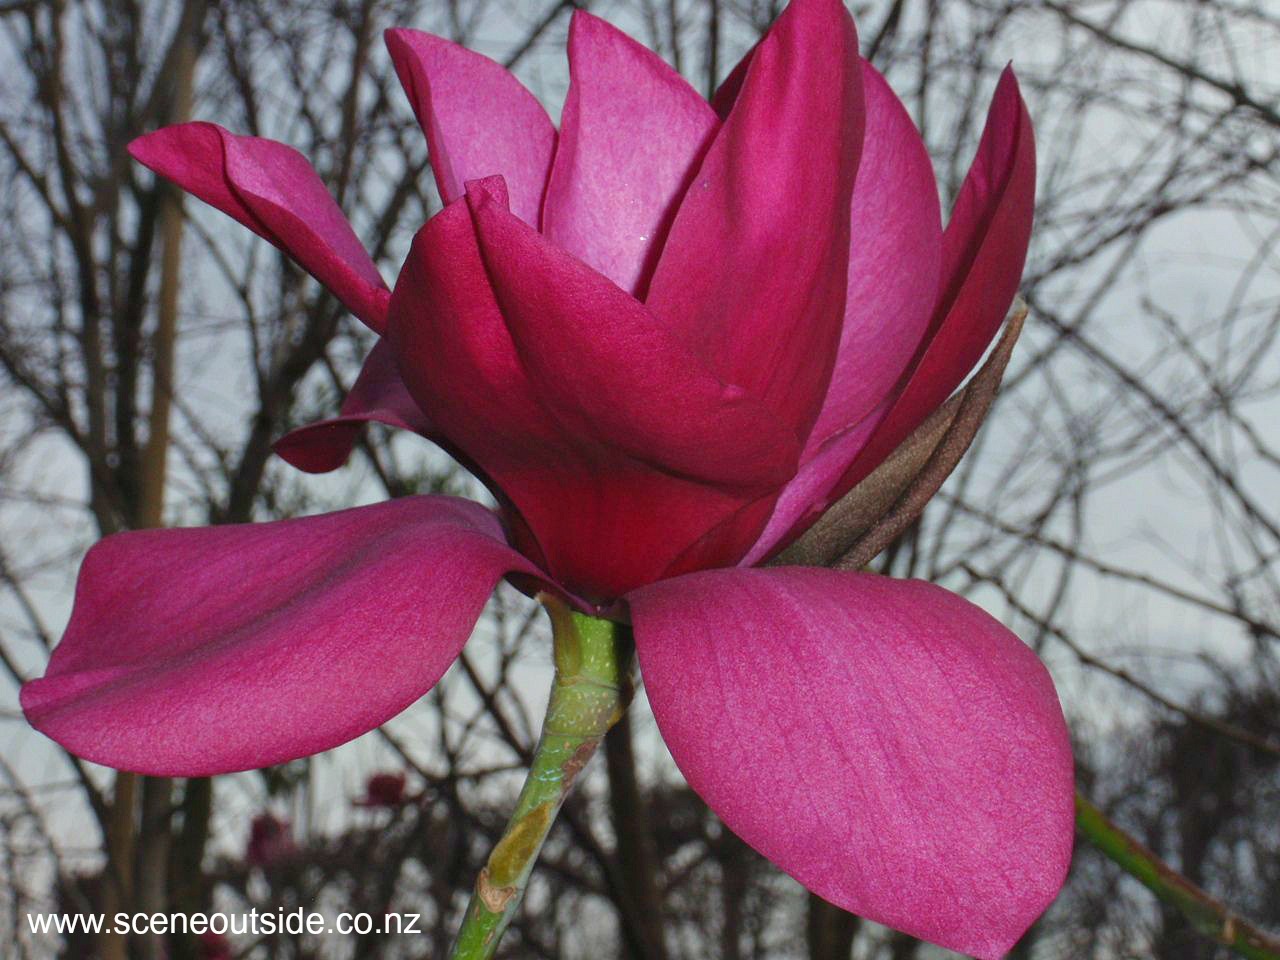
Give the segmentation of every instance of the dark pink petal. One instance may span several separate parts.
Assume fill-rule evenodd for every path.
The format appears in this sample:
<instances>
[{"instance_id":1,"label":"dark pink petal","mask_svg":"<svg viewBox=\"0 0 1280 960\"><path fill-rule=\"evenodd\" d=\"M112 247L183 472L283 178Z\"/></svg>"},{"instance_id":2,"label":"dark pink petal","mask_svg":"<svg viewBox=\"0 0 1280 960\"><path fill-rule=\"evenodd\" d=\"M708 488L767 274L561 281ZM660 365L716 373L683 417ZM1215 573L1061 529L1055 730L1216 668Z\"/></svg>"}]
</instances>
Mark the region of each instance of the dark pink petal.
<instances>
[{"instance_id":1,"label":"dark pink petal","mask_svg":"<svg viewBox=\"0 0 1280 960\"><path fill-rule=\"evenodd\" d=\"M887 407L886 399L901 380L926 331L934 307L940 267L942 234L937 189L931 162L921 138L905 108L880 74L865 59L862 63L866 110L866 137L853 193L848 293L840 347L824 403L805 450L800 471L781 494L767 528L744 562L753 563L764 557L798 525L801 529L831 503L830 493L868 439Z\"/></svg>"},{"instance_id":2,"label":"dark pink petal","mask_svg":"<svg viewBox=\"0 0 1280 960\"><path fill-rule=\"evenodd\" d=\"M944 236L941 289L930 335L906 386L840 483L831 493L835 500L871 471L959 386L993 340L1016 294L1027 252L1034 210L1035 190L1035 147L1032 126L1011 68L1005 70L997 87L975 161L966 177Z\"/></svg>"},{"instance_id":3,"label":"dark pink petal","mask_svg":"<svg viewBox=\"0 0 1280 960\"><path fill-rule=\"evenodd\" d=\"M330 193L307 160L291 147L266 139L231 134L213 123L195 122L166 127L136 139L128 146L133 158L243 224L290 255L303 268L334 294L352 313L377 332L383 330L389 293L373 262Z\"/></svg>"},{"instance_id":4,"label":"dark pink petal","mask_svg":"<svg viewBox=\"0 0 1280 960\"><path fill-rule=\"evenodd\" d=\"M447 205L464 195L466 181L500 174L507 181L512 211L529 225L539 226L542 202L556 142L556 131L537 99L505 68L488 58L442 38L411 29L388 29L385 38L392 60L428 142L430 157L442 199Z\"/></svg>"},{"instance_id":5,"label":"dark pink petal","mask_svg":"<svg viewBox=\"0 0 1280 960\"><path fill-rule=\"evenodd\" d=\"M477 185L468 195L482 257L498 305L534 391L564 426L663 470L711 483L765 487L778 485L794 471L794 439L768 408L734 385L721 382L640 303L602 275L560 249L508 212L501 196Z\"/></svg>"},{"instance_id":6,"label":"dark pink petal","mask_svg":"<svg viewBox=\"0 0 1280 960\"><path fill-rule=\"evenodd\" d=\"M735 383L774 406L802 438L807 437L822 402L839 340L847 280L850 204L863 132L863 105L856 35L851 18L838 0L798 0L789 6L754 52L740 93L681 204L645 300L652 310L691 343L725 382Z\"/></svg>"},{"instance_id":7,"label":"dark pink petal","mask_svg":"<svg viewBox=\"0 0 1280 960\"><path fill-rule=\"evenodd\" d=\"M469 202L450 205L420 231L393 295L389 333L409 389L440 429L518 509L536 543L519 543L570 589L594 600L611 599L660 575L678 554L716 531L698 554L732 564L757 537L777 489L795 467L800 444L767 407L711 376L638 302L506 211L498 181L472 185Z\"/></svg>"},{"instance_id":8,"label":"dark pink petal","mask_svg":"<svg viewBox=\"0 0 1280 960\"><path fill-rule=\"evenodd\" d=\"M275 452L298 469L312 473L327 472L341 467L349 457L366 424L373 421L431 438L434 432L433 426L410 395L400 376L391 347L386 340L379 340L366 359L360 373L340 408L339 416L307 425L294 430L277 440L274 446Z\"/></svg>"},{"instance_id":9,"label":"dark pink petal","mask_svg":"<svg viewBox=\"0 0 1280 960\"><path fill-rule=\"evenodd\" d=\"M719 121L710 107L662 58L599 18L578 9L572 21L568 50L571 80L562 116L559 142L547 189L542 230L548 238L628 291L640 295L647 284L678 204Z\"/></svg>"},{"instance_id":10,"label":"dark pink petal","mask_svg":"<svg viewBox=\"0 0 1280 960\"><path fill-rule=\"evenodd\" d=\"M31 724L80 757L119 768L157 775L199 776L271 765L332 748L383 724L429 690L460 652L497 580L510 571L536 576L538 570L506 545L497 518L476 503L445 497L412 497L320 516L261 524L132 532L111 536L90 550L82 568L71 622L43 677L22 688L21 703Z\"/></svg>"},{"instance_id":11,"label":"dark pink petal","mask_svg":"<svg viewBox=\"0 0 1280 960\"><path fill-rule=\"evenodd\" d=\"M659 729L688 782L739 836L823 898L849 911L969 955L990 959L1002 956L1057 894L1069 865L1073 831L1073 768L1068 734L1050 676L1028 647L981 609L931 584L807 568L707 571L654 584L629 596L640 666Z\"/></svg>"},{"instance_id":12,"label":"dark pink petal","mask_svg":"<svg viewBox=\"0 0 1280 960\"><path fill-rule=\"evenodd\" d=\"M847 297L839 351L828 391L805 453L812 455L831 437L862 421L895 388L920 344L933 312L941 262L942 229L937 187L929 154L909 114L883 77L865 60L861 61L866 108L866 132L853 192Z\"/></svg>"}]
</instances>

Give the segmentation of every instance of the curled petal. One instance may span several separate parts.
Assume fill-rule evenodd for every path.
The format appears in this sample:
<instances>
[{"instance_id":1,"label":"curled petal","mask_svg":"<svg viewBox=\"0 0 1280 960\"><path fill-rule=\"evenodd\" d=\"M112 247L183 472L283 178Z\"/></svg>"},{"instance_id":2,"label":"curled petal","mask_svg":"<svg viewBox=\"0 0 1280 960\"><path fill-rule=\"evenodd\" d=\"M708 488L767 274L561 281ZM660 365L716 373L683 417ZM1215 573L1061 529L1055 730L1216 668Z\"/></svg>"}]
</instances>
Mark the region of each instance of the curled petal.
<instances>
[{"instance_id":1,"label":"curled petal","mask_svg":"<svg viewBox=\"0 0 1280 960\"><path fill-rule=\"evenodd\" d=\"M651 274L677 206L719 121L708 103L660 57L599 18L579 9L574 15L569 38L570 85L563 112L558 147L547 190L543 229L548 238L628 291L640 295Z\"/></svg>"},{"instance_id":2,"label":"curled petal","mask_svg":"<svg viewBox=\"0 0 1280 960\"><path fill-rule=\"evenodd\" d=\"M391 719L432 687L460 652L496 582L508 571L537 576L535 567L505 544L497 518L475 503L446 497L412 497L320 516L259 524L130 532L106 538L89 552L81 571L72 618L43 678L24 685L20 701L31 724L78 756L106 765L153 775L201 776L270 765L333 748Z\"/></svg>"},{"instance_id":3,"label":"curled petal","mask_svg":"<svg viewBox=\"0 0 1280 960\"><path fill-rule=\"evenodd\" d=\"M274 446L275 452L298 469L312 473L322 473L337 469L347 461L367 422L376 422L399 429L405 429L429 438L435 433L433 426L419 408L401 379L390 345L386 340L380 340L371 351L336 417L310 424L294 430L277 440Z\"/></svg>"},{"instance_id":4,"label":"curled petal","mask_svg":"<svg viewBox=\"0 0 1280 960\"><path fill-rule=\"evenodd\" d=\"M133 140L128 149L134 158L167 179L230 216L286 252L370 328L382 332L389 293L371 258L316 172L299 152L283 144L261 138L235 135L212 123L192 122L163 128Z\"/></svg>"},{"instance_id":5,"label":"curled petal","mask_svg":"<svg viewBox=\"0 0 1280 960\"><path fill-rule=\"evenodd\" d=\"M1019 639L980 609L936 586L854 573L799 568L706 571L650 585L628 597L642 673L659 728L685 778L734 832L818 895L852 912L980 959L1002 956L1057 894L1069 864L1073 832L1073 768L1066 724L1048 672Z\"/></svg>"},{"instance_id":6,"label":"curled petal","mask_svg":"<svg viewBox=\"0 0 1280 960\"><path fill-rule=\"evenodd\" d=\"M753 53L740 93L683 199L645 300L653 312L692 344L725 382L736 384L773 406L803 441L809 434L830 378L844 311L849 249L849 210L863 131L863 105L856 33L851 19L839 0L799 0L788 7Z\"/></svg>"},{"instance_id":7,"label":"curled petal","mask_svg":"<svg viewBox=\"0 0 1280 960\"><path fill-rule=\"evenodd\" d=\"M556 142L556 131L537 99L505 68L488 58L442 38L413 29L391 29L385 35L388 50L428 142L430 158L442 199L447 204L463 196L466 181L500 174L507 181L512 211L528 224L537 227Z\"/></svg>"}]
</instances>

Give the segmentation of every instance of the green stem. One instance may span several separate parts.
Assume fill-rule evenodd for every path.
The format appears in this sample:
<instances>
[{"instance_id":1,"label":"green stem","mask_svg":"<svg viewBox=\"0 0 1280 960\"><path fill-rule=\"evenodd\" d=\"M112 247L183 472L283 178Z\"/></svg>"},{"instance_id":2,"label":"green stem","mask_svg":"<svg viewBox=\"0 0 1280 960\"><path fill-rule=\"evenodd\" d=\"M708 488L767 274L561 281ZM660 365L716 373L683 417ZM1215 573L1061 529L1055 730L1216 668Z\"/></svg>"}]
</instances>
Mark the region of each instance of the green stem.
<instances>
[{"instance_id":1,"label":"green stem","mask_svg":"<svg viewBox=\"0 0 1280 960\"><path fill-rule=\"evenodd\" d=\"M1240 956L1255 960L1280 960L1280 940L1254 926L1174 870L1156 854L1113 822L1092 802L1077 791L1076 798L1076 822L1078 830L1120 868L1141 882L1161 900L1181 913L1198 931L1224 945Z\"/></svg>"},{"instance_id":2,"label":"green stem","mask_svg":"<svg viewBox=\"0 0 1280 960\"><path fill-rule=\"evenodd\" d=\"M519 904L537 856L576 777L595 752L606 732L622 716L631 696L630 670L633 651L630 629L623 625L570 611L560 600L544 595L540 598L552 621L555 674L542 733L512 817L479 876L450 957L454 960L485 960L492 957Z\"/></svg>"}]
</instances>

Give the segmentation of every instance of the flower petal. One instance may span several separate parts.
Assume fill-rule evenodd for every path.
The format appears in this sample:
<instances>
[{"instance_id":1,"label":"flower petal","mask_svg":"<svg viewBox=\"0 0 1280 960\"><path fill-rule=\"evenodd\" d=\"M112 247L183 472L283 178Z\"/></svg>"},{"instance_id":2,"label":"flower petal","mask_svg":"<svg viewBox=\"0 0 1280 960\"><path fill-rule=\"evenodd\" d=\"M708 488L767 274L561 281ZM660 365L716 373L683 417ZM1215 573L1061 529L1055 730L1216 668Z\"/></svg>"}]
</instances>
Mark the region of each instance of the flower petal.
<instances>
[{"instance_id":1,"label":"flower petal","mask_svg":"<svg viewBox=\"0 0 1280 960\"><path fill-rule=\"evenodd\" d=\"M370 328L382 332L389 293L371 258L316 172L299 152L284 144L261 138L235 135L212 123L192 122L163 128L138 138L129 145L130 154L145 166L230 216L286 252Z\"/></svg>"},{"instance_id":2,"label":"flower petal","mask_svg":"<svg viewBox=\"0 0 1280 960\"><path fill-rule=\"evenodd\" d=\"M852 236L847 300L838 355L823 405L804 452L801 469L780 496L767 528L745 561L751 564L766 556L797 527L802 529L835 499L828 496L867 441L920 344L932 316L940 268L942 233L936 183L927 150L908 112L880 74L864 59L862 64L866 109L866 135L852 200Z\"/></svg>"},{"instance_id":3,"label":"flower petal","mask_svg":"<svg viewBox=\"0 0 1280 960\"><path fill-rule=\"evenodd\" d=\"M659 729L686 779L735 833L816 893L842 908L960 952L983 958L1001 957L1056 895L1069 865L1073 830L1073 768L1067 729L1049 674L1028 647L982 610L933 584L807 568L708 571L650 585L629 596L639 662Z\"/></svg>"},{"instance_id":4,"label":"flower petal","mask_svg":"<svg viewBox=\"0 0 1280 960\"><path fill-rule=\"evenodd\" d=\"M571 80L562 116L559 142L547 189L543 229L548 238L633 294L642 295L679 203L719 122L708 103L660 57L599 18L580 10L574 12L568 47Z\"/></svg>"},{"instance_id":5,"label":"flower petal","mask_svg":"<svg viewBox=\"0 0 1280 960\"><path fill-rule=\"evenodd\" d=\"M337 469L347 461L366 423L376 422L431 438L436 431L414 401L400 376L391 347L386 340L379 340L366 359L360 373L340 408L339 416L297 428L279 439L274 445L275 452L296 468L311 473L322 473Z\"/></svg>"},{"instance_id":6,"label":"flower petal","mask_svg":"<svg viewBox=\"0 0 1280 960\"><path fill-rule=\"evenodd\" d=\"M384 34L388 50L428 142L430 158L443 202L447 204L463 196L466 181L501 174L509 186L512 211L529 225L539 226L542 202L556 142L556 131L538 100L511 74L495 61L442 38L413 29L391 29Z\"/></svg>"},{"instance_id":7,"label":"flower petal","mask_svg":"<svg viewBox=\"0 0 1280 960\"><path fill-rule=\"evenodd\" d=\"M847 281L850 203L862 140L863 108L856 35L851 18L838 0L796 0L784 11L752 56L740 94L684 198L657 267L646 301L652 311L686 338L725 382L735 383L774 406L802 438L807 437L824 397L839 339Z\"/></svg>"},{"instance_id":8,"label":"flower petal","mask_svg":"<svg viewBox=\"0 0 1280 960\"><path fill-rule=\"evenodd\" d=\"M497 302L531 384L546 407L572 432L585 434L663 470L711 483L758 487L778 486L794 472L795 439L768 408L734 385L721 382L639 302L602 275L561 250L508 212L501 196L476 184L468 195L481 254Z\"/></svg>"},{"instance_id":9,"label":"flower petal","mask_svg":"<svg viewBox=\"0 0 1280 960\"><path fill-rule=\"evenodd\" d=\"M89 552L82 567L72 619L44 677L22 687L21 701L30 723L74 753L95 762L148 774L196 776L267 766L335 747L391 719L432 687L460 652L497 580L510 571L537 576L537 569L507 546L495 516L475 503L446 497L412 497L331 514L262 524L130 532L106 538Z\"/></svg>"},{"instance_id":10,"label":"flower petal","mask_svg":"<svg viewBox=\"0 0 1280 960\"><path fill-rule=\"evenodd\" d=\"M811 455L831 437L862 421L895 388L920 344L933 311L941 259L942 232L940 208L933 167L922 138L900 100L875 68L865 60L861 61L866 108L866 132L852 198L851 237L847 297L839 351L823 406L806 448Z\"/></svg>"},{"instance_id":11,"label":"flower petal","mask_svg":"<svg viewBox=\"0 0 1280 960\"><path fill-rule=\"evenodd\" d=\"M1016 294L1028 248L1035 202L1035 147L1032 126L1011 68L1005 70L995 93L977 155L964 182L944 236L942 284L931 330L906 386L828 499L832 503L868 474L950 396L976 364L996 334Z\"/></svg>"},{"instance_id":12,"label":"flower petal","mask_svg":"<svg viewBox=\"0 0 1280 960\"><path fill-rule=\"evenodd\" d=\"M545 558L548 572L582 595L604 601L659 576L676 555L714 529L717 533L701 554L732 564L762 529L772 499L744 513L743 506L770 497L795 468L799 442L765 405L718 381L635 300L505 211L499 179L470 185L469 202L449 206L420 231L393 295L389 331L409 390L448 438L487 474L521 513L541 552L522 542L520 549Z\"/></svg>"}]
</instances>

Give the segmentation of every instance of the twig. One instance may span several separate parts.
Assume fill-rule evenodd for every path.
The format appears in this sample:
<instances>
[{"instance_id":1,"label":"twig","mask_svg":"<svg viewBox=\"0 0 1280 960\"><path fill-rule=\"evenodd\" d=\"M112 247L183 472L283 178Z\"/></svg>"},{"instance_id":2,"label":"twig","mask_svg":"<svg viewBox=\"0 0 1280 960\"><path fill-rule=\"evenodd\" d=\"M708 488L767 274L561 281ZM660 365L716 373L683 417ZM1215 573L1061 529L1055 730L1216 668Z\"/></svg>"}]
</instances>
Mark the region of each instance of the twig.
<instances>
[{"instance_id":1,"label":"twig","mask_svg":"<svg viewBox=\"0 0 1280 960\"><path fill-rule=\"evenodd\" d=\"M1077 827L1081 834L1118 866L1153 892L1160 900L1176 909L1201 933L1249 960L1280 960L1280 939L1256 927L1177 872L1152 851L1117 825L1086 797L1077 792L1075 798Z\"/></svg>"}]
</instances>

